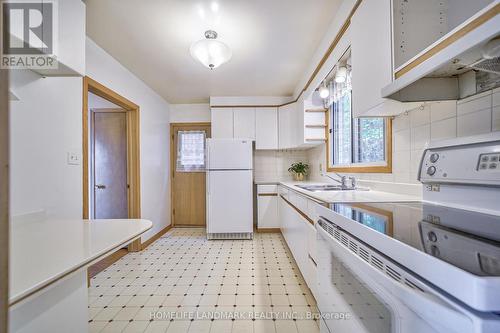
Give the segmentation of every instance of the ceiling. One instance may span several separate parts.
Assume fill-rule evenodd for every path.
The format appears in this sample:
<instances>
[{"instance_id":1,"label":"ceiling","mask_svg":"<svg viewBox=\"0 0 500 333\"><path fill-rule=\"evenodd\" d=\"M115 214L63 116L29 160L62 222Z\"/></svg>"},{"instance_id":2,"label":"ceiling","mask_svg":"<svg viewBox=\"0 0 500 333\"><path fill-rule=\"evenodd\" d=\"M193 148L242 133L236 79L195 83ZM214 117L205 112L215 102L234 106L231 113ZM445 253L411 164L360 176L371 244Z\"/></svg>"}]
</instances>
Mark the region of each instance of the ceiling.
<instances>
[{"instance_id":1,"label":"ceiling","mask_svg":"<svg viewBox=\"0 0 500 333\"><path fill-rule=\"evenodd\" d=\"M87 0L87 35L100 46L162 96L170 103L206 103L210 96L290 96L303 75L317 47L333 18L341 0L215 0L218 8L214 11L213 1L201 0ZM204 31L210 29L217 30L220 39L232 49L233 57L229 62L212 71L195 61L189 54L189 47L193 42L203 38Z\"/></svg>"}]
</instances>

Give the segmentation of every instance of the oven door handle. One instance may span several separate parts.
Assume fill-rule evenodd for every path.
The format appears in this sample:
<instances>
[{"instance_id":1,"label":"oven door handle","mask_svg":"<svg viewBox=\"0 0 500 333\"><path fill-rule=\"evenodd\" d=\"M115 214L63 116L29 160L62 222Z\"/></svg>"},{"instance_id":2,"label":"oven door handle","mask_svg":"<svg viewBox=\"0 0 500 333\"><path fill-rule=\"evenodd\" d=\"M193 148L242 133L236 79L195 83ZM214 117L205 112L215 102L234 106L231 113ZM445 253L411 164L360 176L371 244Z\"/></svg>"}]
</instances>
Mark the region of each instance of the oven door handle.
<instances>
[{"instance_id":1,"label":"oven door handle","mask_svg":"<svg viewBox=\"0 0 500 333\"><path fill-rule=\"evenodd\" d=\"M432 323L433 327L441 327L447 332L470 332L471 321L464 313L460 312L442 299L435 293L429 290L425 292L410 287L391 278L385 273L374 267L353 253L322 228L318 224L317 229L322 237L330 243L330 249L354 272L372 289L386 291L381 294L390 293L391 296L397 298L398 302L404 304L414 312L417 313L428 322ZM442 325L446 322L446 327ZM442 320L446 317L446 321Z\"/></svg>"}]
</instances>

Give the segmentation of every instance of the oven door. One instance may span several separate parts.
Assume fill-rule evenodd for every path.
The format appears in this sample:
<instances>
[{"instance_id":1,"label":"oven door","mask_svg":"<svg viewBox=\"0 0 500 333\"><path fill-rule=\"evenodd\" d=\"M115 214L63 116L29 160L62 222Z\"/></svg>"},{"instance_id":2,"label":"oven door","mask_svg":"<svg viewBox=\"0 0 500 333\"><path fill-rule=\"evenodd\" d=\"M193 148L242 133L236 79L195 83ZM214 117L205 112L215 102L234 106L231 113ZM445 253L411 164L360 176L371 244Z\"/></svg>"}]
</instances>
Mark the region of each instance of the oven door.
<instances>
[{"instance_id":1,"label":"oven door","mask_svg":"<svg viewBox=\"0 0 500 333\"><path fill-rule=\"evenodd\" d=\"M317 245L318 261L318 305L322 318L321 333L365 332L376 333L400 332L404 333L419 332L447 332L478 332L483 330L477 322L468 316L459 308L452 306L433 290L426 287L385 257L335 225L321 218L316 226L318 231Z\"/></svg>"}]
</instances>

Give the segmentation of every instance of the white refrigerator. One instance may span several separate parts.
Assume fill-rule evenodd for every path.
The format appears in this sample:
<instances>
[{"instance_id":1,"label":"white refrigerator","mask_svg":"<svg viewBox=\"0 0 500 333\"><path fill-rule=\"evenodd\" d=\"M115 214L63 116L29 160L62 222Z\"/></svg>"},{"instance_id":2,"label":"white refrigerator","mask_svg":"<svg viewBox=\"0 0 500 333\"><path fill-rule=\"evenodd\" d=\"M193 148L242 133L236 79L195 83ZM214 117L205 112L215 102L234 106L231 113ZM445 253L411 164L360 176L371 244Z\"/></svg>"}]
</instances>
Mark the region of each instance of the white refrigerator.
<instances>
[{"instance_id":1,"label":"white refrigerator","mask_svg":"<svg viewBox=\"0 0 500 333\"><path fill-rule=\"evenodd\" d=\"M207 151L206 194L207 206L207 239L251 239L253 235L253 172L252 141L244 139L207 139L206 147Z\"/></svg>"}]
</instances>

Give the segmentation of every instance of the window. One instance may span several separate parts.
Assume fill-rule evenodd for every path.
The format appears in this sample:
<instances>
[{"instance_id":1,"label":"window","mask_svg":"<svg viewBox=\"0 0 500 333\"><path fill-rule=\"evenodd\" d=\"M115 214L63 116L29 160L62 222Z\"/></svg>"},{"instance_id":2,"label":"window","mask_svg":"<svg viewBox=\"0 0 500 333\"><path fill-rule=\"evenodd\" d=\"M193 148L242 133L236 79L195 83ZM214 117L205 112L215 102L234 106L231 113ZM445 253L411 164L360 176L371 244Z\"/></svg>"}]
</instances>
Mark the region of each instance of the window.
<instances>
[{"instance_id":1,"label":"window","mask_svg":"<svg viewBox=\"0 0 500 333\"><path fill-rule=\"evenodd\" d=\"M391 120L384 118L352 118L351 101L352 97L350 83L350 73L348 70L346 82L340 83L336 83L334 79L329 85L330 93L329 107L330 121L329 127L330 129L328 151L328 168L330 171L349 172L384 172L388 173L392 172L391 159L388 143L390 146L390 132Z\"/></svg>"},{"instance_id":2,"label":"window","mask_svg":"<svg viewBox=\"0 0 500 333\"><path fill-rule=\"evenodd\" d=\"M176 170L178 172L199 172L205 170L205 139L206 135L205 131L178 131L177 155Z\"/></svg>"}]
</instances>

